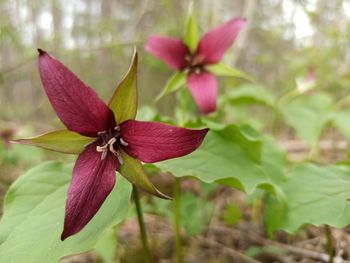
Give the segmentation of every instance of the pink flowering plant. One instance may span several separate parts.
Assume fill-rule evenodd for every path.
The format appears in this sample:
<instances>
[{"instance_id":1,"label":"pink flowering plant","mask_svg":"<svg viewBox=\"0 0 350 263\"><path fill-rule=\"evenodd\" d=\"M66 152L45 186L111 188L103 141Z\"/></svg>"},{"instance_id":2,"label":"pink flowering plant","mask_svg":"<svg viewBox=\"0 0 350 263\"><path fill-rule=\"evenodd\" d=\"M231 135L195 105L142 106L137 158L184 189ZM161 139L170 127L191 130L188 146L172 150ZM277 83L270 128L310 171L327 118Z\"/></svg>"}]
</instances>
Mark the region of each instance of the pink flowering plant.
<instances>
[{"instance_id":1,"label":"pink flowering plant","mask_svg":"<svg viewBox=\"0 0 350 263\"><path fill-rule=\"evenodd\" d=\"M137 68L137 53L134 54L132 64L126 76L118 87L107 106L98 96L95 92L59 61L39 48L39 72L46 93L58 116L67 128L66 130L53 131L37 137L15 140L19 143L33 145L59 152L79 154L74 166L72 180L68 192L62 240L79 232L92 219L114 187L116 182L115 171L119 172L133 184L161 198L170 199L154 187L147 177L143 170L141 162L150 163L183 156L192 152L199 147L209 129L195 130L182 128L155 122L147 122L134 120L137 110L137 88L136 84Z\"/></svg>"},{"instance_id":2,"label":"pink flowering plant","mask_svg":"<svg viewBox=\"0 0 350 263\"><path fill-rule=\"evenodd\" d=\"M197 26L195 18L190 14L188 18L185 35L183 39L163 36L150 36L145 46L147 51L167 64L172 69L179 71L170 80L160 97L181 87L187 80L187 85L190 92L201 112L207 114L216 111L218 91L218 86L215 74L221 75L238 76L244 76L242 73L225 65L219 64L225 54L232 45L246 22L245 18L234 18L227 21L221 25L207 32L199 40Z\"/></svg>"}]
</instances>

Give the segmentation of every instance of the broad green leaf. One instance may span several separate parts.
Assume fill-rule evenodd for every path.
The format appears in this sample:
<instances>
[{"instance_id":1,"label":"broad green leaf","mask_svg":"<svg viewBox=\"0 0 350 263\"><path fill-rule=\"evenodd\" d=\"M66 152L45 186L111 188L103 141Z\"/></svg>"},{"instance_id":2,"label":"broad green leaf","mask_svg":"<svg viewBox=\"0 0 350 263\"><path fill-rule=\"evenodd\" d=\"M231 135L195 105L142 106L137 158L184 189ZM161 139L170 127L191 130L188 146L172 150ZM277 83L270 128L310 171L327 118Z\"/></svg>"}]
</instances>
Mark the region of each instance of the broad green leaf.
<instances>
[{"instance_id":1,"label":"broad green leaf","mask_svg":"<svg viewBox=\"0 0 350 263\"><path fill-rule=\"evenodd\" d=\"M275 108L276 103L276 99L272 93L270 92L265 88L259 85L255 84L245 84L240 86L229 91L230 92L226 94L222 97L227 101L228 101L234 105L251 104L257 104L269 107L271 108Z\"/></svg>"},{"instance_id":2,"label":"broad green leaf","mask_svg":"<svg viewBox=\"0 0 350 263\"><path fill-rule=\"evenodd\" d=\"M138 96L137 91L137 78L138 56L135 48L130 67L124 78L117 88L112 97L109 103L109 108L113 111L115 119L118 124L126 120L131 119L135 119L137 111Z\"/></svg>"},{"instance_id":3,"label":"broad green leaf","mask_svg":"<svg viewBox=\"0 0 350 263\"><path fill-rule=\"evenodd\" d=\"M279 185L282 182L287 179L286 172L286 168L288 164L288 160L286 151L280 147L273 137L265 136L264 141L262 148L262 166L264 170L275 184Z\"/></svg>"},{"instance_id":4,"label":"broad green leaf","mask_svg":"<svg viewBox=\"0 0 350 263\"><path fill-rule=\"evenodd\" d=\"M292 170L288 179L280 185L288 202L285 204L281 204L271 197L267 200L265 210L267 214L266 222L271 230L282 229L294 234L300 227L306 224L312 224L318 226L325 224L340 228L350 224L350 204L348 200L350 195L350 174L349 170L342 167L336 166L323 167L308 163L297 166ZM279 216L276 216L278 210Z\"/></svg>"},{"instance_id":5,"label":"broad green leaf","mask_svg":"<svg viewBox=\"0 0 350 263\"><path fill-rule=\"evenodd\" d=\"M120 169L120 172L128 181L153 195L157 196L164 199L172 199L159 191L152 183L147 176L140 161L132 157L123 151L121 151L121 155L123 160L123 163Z\"/></svg>"},{"instance_id":6,"label":"broad green leaf","mask_svg":"<svg viewBox=\"0 0 350 263\"><path fill-rule=\"evenodd\" d=\"M55 130L57 131L50 132L34 137L27 138L23 139L19 139L14 141L16 143L31 145L40 147L46 149L63 153L78 154L83 151L85 146L95 140L95 138L87 137L71 131L67 130Z\"/></svg>"},{"instance_id":7,"label":"broad green leaf","mask_svg":"<svg viewBox=\"0 0 350 263\"><path fill-rule=\"evenodd\" d=\"M276 192L275 184L264 170L261 164L259 153L261 152L261 141L249 138L240 128L235 125L230 125L222 130L210 130L207 135L202 145L195 151L189 155L179 158L165 161L155 164L160 168L165 171L171 172L175 176L179 177L188 176L193 176L206 183L217 182L224 183L240 189L250 193L258 186L263 187L272 192Z\"/></svg>"},{"instance_id":8,"label":"broad green leaf","mask_svg":"<svg viewBox=\"0 0 350 263\"><path fill-rule=\"evenodd\" d=\"M198 45L199 39L198 27L196 19L194 15L193 14L193 1L190 5L185 30L184 39L184 43L186 44L190 51L192 53L196 51Z\"/></svg>"},{"instance_id":9,"label":"broad green leaf","mask_svg":"<svg viewBox=\"0 0 350 263\"><path fill-rule=\"evenodd\" d=\"M247 79L245 80L254 81L248 75L236 69L222 63L217 63L219 64L215 64L207 66L207 69L214 74L218 76L222 76L238 78Z\"/></svg>"},{"instance_id":10,"label":"broad green leaf","mask_svg":"<svg viewBox=\"0 0 350 263\"><path fill-rule=\"evenodd\" d=\"M114 228L110 228L105 231L99 238L95 246L95 249L103 260L104 263L116 263L116 258L115 260L116 255L117 243L117 236L116 232Z\"/></svg>"},{"instance_id":11,"label":"broad green leaf","mask_svg":"<svg viewBox=\"0 0 350 263\"><path fill-rule=\"evenodd\" d=\"M332 104L332 100L330 96L324 93L320 93L312 96L306 96L302 95L294 99L290 102L286 104L282 105L281 111L285 122L294 128L298 137L306 141L311 147L315 147L323 130L329 119L329 115L331 108Z\"/></svg>"},{"instance_id":12,"label":"broad green leaf","mask_svg":"<svg viewBox=\"0 0 350 263\"><path fill-rule=\"evenodd\" d=\"M187 192L181 195L181 222L187 233L192 236L195 235L200 234L209 223L213 215L214 209L214 205L208 201L196 196L192 192ZM173 220L173 216L171 219Z\"/></svg>"},{"instance_id":13,"label":"broad green leaf","mask_svg":"<svg viewBox=\"0 0 350 263\"><path fill-rule=\"evenodd\" d=\"M343 136L349 140L350 140L350 112L342 111L339 111L331 113L330 118L334 126L340 131Z\"/></svg>"},{"instance_id":14,"label":"broad green leaf","mask_svg":"<svg viewBox=\"0 0 350 263\"><path fill-rule=\"evenodd\" d=\"M186 75L184 72L180 71L178 72L177 72L170 77L161 93L157 96L156 101L160 100L160 99L169 94L179 89L185 85L186 81Z\"/></svg>"},{"instance_id":15,"label":"broad green leaf","mask_svg":"<svg viewBox=\"0 0 350 263\"><path fill-rule=\"evenodd\" d=\"M209 201L197 196L190 192L185 192L180 196L181 200L181 224L186 231L190 235L196 235L200 233L208 224L213 216L214 208L213 204L209 202ZM161 199L153 199L153 206L146 207L146 211L164 216L168 219L169 222L174 223L174 216L173 212L172 203L166 201Z\"/></svg>"},{"instance_id":16,"label":"broad green leaf","mask_svg":"<svg viewBox=\"0 0 350 263\"><path fill-rule=\"evenodd\" d=\"M117 184L96 215L86 227L82 231L62 242L60 238L63 227L64 214L67 190L71 177L72 166L63 165L57 162L47 162L30 170L18 179L10 188L4 200L4 213L0 223L0 254L1 262L28 263L52 263L57 262L59 258L69 255L80 253L92 249L95 245L99 237L105 230L110 228L120 222L126 214L129 208L129 204L132 188L130 184L120 176L117 180Z\"/></svg>"}]
</instances>

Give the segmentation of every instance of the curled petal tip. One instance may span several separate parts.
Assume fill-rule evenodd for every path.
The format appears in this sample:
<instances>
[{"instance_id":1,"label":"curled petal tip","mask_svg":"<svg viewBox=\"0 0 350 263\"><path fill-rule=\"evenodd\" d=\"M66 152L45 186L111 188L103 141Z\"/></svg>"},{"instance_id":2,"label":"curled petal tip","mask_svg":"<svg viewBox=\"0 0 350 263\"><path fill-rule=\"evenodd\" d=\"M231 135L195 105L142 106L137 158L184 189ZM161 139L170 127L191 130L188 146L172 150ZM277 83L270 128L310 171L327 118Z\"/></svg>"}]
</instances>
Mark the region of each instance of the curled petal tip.
<instances>
[{"instance_id":1,"label":"curled petal tip","mask_svg":"<svg viewBox=\"0 0 350 263\"><path fill-rule=\"evenodd\" d=\"M63 231L63 233L62 233L60 238L62 242L63 241L67 238L68 238L68 235Z\"/></svg>"},{"instance_id":2,"label":"curled petal tip","mask_svg":"<svg viewBox=\"0 0 350 263\"><path fill-rule=\"evenodd\" d=\"M47 52L42 49L38 48L37 50L40 56L41 55L46 54L46 53Z\"/></svg>"}]
</instances>

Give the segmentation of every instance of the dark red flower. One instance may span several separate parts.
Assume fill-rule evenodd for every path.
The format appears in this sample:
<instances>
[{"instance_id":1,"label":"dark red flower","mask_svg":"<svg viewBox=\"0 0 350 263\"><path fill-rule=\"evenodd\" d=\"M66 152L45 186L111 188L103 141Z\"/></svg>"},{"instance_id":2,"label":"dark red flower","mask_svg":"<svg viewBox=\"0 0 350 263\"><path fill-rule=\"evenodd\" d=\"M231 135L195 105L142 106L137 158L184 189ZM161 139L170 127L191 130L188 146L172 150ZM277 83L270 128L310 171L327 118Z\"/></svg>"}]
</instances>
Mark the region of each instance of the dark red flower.
<instances>
[{"instance_id":1,"label":"dark red flower","mask_svg":"<svg viewBox=\"0 0 350 263\"><path fill-rule=\"evenodd\" d=\"M74 167L72 179L68 192L64 228L62 235L62 240L78 232L92 219L114 187L116 179L114 171L118 171L132 183L161 198L169 198L154 187L145 174L140 161L148 163L179 157L190 153L200 146L208 130L194 130L177 127L155 122L146 122L134 120L137 109L137 88L136 84L137 68L137 55L135 51L132 64L127 74L116 90L108 105L98 97L94 90L83 82L79 78L60 62L44 51L39 49L39 66L40 76L47 95L58 116L68 129L50 132L37 137L17 140L20 143L29 144L60 152L79 154Z\"/></svg>"},{"instance_id":2,"label":"dark red flower","mask_svg":"<svg viewBox=\"0 0 350 263\"><path fill-rule=\"evenodd\" d=\"M216 110L217 87L217 82L216 78L212 73L208 71L206 67L210 65L219 63L224 54L233 43L241 29L245 23L245 19L240 18L236 19L232 19L205 34L200 40L197 47L193 53L182 39L159 36L150 36L145 47L147 51L165 62L169 67L179 71L183 71L187 73L187 83L190 91L199 108L205 113L209 113Z\"/></svg>"}]
</instances>

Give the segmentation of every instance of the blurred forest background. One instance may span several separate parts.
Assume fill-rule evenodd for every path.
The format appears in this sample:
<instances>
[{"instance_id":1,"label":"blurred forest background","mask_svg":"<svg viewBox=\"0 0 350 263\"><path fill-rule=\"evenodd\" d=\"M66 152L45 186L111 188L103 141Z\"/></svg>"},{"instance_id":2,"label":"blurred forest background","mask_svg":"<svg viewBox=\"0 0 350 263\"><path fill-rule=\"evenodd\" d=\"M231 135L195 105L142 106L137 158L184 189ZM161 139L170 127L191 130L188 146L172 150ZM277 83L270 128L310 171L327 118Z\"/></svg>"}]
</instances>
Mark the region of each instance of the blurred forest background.
<instances>
[{"instance_id":1,"label":"blurred forest background","mask_svg":"<svg viewBox=\"0 0 350 263\"><path fill-rule=\"evenodd\" d=\"M126 71L130 60L133 46L137 46L140 53L140 66L139 87L141 104L150 104L162 88L171 72L164 64L144 52L143 45L150 34L160 34L181 37L189 4L189 1L153 0L135 1L86 0L70 1L48 0L50 1L0 0L0 121L5 122L14 122L17 126L33 125L42 131L48 130L54 113L43 91L37 68L37 47L46 50L61 60L103 97L107 99ZM238 40L225 58L225 62L242 70L276 93L281 94L294 86L296 77L305 75L308 67L314 67L320 90L324 88L336 93L340 97L347 93L350 83L350 0L328 0L224 0L220 1L202 0L195 2L195 12L198 18L202 33L232 17L241 16L248 18L248 24L241 33ZM170 113L173 106L171 96L157 106L164 112Z\"/></svg>"}]
</instances>

